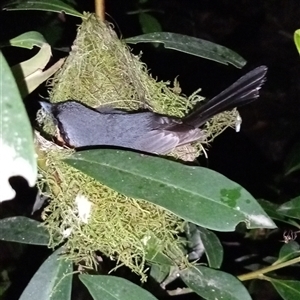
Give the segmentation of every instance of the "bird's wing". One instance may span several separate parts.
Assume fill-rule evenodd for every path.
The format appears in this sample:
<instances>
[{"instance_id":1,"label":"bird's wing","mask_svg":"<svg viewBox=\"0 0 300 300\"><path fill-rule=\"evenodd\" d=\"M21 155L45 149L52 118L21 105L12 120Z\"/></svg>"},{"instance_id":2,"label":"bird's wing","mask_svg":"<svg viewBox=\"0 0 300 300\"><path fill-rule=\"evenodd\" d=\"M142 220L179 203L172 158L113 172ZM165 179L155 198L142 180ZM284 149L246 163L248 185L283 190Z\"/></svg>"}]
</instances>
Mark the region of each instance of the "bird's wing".
<instances>
[{"instance_id":1,"label":"bird's wing","mask_svg":"<svg viewBox=\"0 0 300 300\"><path fill-rule=\"evenodd\" d=\"M145 134L134 143L134 147L143 151L150 152L158 154L165 154L170 152L178 146L184 145L190 143L194 141L203 140L204 138L204 134L202 130L198 128L193 128L187 127L186 130L179 132L174 131L170 131L166 129L159 129L153 130Z\"/></svg>"},{"instance_id":2,"label":"bird's wing","mask_svg":"<svg viewBox=\"0 0 300 300\"><path fill-rule=\"evenodd\" d=\"M156 129L158 130L152 130L145 134L134 142L133 148L139 149L139 150L147 152L159 154L163 154L167 153L171 151L178 146L180 140L177 134L174 132L162 130Z\"/></svg>"}]
</instances>

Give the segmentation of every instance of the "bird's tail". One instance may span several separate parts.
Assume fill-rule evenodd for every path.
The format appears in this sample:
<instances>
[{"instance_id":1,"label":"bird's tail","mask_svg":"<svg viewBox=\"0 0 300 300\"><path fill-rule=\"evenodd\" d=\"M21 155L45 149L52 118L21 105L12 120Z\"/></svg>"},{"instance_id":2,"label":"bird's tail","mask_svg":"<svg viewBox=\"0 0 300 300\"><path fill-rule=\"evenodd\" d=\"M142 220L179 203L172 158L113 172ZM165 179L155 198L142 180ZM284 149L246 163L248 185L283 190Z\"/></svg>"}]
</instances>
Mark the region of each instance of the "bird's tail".
<instances>
[{"instance_id":1,"label":"bird's tail","mask_svg":"<svg viewBox=\"0 0 300 300\"><path fill-rule=\"evenodd\" d=\"M243 105L248 103L254 100L259 97L259 91L262 85L265 81L265 77L267 70L267 66L260 66L251 71L243 76L230 86L219 94L203 105L196 109L191 113L186 116L183 120L184 123L192 126L196 128L201 126L207 121L214 116L224 111L232 109L235 107Z\"/></svg>"}]
</instances>

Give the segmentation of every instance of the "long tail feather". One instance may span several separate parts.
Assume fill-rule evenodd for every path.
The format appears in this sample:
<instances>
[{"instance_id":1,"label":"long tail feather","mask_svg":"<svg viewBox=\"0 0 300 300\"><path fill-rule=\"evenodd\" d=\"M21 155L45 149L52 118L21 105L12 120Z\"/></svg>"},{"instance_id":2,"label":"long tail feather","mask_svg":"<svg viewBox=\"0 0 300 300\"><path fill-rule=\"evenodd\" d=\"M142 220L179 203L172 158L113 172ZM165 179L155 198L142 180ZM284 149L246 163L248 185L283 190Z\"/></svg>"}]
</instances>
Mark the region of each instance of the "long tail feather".
<instances>
[{"instance_id":1,"label":"long tail feather","mask_svg":"<svg viewBox=\"0 0 300 300\"><path fill-rule=\"evenodd\" d=\"M198 108L183 119L184 123L197 127L201 126L212 117L224 111L232 109L235 107L243 105L248 103L254 100L259 97L259 91L262 85L265 81L265 77L267 70L267 66L260 66L251 71L243 76L230 86L219 94L203 105Z\"/></svg>"}]
</instances>

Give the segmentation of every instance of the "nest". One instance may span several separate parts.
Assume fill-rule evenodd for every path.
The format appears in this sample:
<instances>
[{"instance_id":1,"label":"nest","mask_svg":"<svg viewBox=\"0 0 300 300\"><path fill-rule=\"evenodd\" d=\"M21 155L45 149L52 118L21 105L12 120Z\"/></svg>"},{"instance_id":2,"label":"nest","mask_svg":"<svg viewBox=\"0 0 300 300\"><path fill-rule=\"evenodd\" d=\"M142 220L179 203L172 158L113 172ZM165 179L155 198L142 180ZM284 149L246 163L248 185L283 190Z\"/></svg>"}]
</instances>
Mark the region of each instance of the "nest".
<instances>
[{"instance_id":1,"label":"nest","mask_svg":"<svg viewBox=\"0 0 300 300\"><path fill-rule=\"evenodd\" d=\"M88 268L95 268L99 261L95 253L100 253L117 261L117 266L126 265L145 280L145 266L149 258L149 251L166 255L181 268L188 264L178 235L183 231L184 221L173 214L155 205L142 200L129 198L114 191L62 162L62 158L70 156L74 151L59 147L53 143L46 142L42 137L38 135L37 145L41 178L39 187L43 193L46 187L52 200L43 213L44 223L51 236L50 247L54 247L65 241L67 250L65 254L67 258ZM179 83L175 79L173 84L156 80L150 76L145 64L141 62L140 56L133 55L125 43L117 37L112 25L100 21L93 15L87 15L80 27L71 52L63 66L49 83L50 100L54 103L70 99L76 99L91 107L107 106L130 110L146 108L162 114L178 117L184 116L197 103L203 100L197 91L188 97L181 93ZM236 111L221 114L210 121L205 128L207 141L235 123ZM184 160L194 160L204 147L198 143L178 148L171 155ZM86 200L91 208L90 214L86 220L81 219L77 201L80 197ZM47 125L43 129L50 134L54 134L55 130Z\"/></svg>"},{"instance_id":2,"label":"nest","mask_svg":"<svg viewBox=\"0 0 300 300\"><path fill-rule=\"evenodd\" d=\"M40 136L36 134L36 142L39 149L39 166L41 178L39 182L39 190L44 190L47 185L47 194L52 200L43 212L44 225L50 233L50 240L49 245L53 248L65 242L65 250L64 257L85 268L97 268L100 256L96 256L97 252L117 261L117 267L124 265L128 266L131 270L140 275L142 280L146 280L145 269L146 261L160 252L174 261L180 267L185 267L188 263L181 250L182 243L177 234L183 231L184 222L173 214L157 206L145 201L126 197L105 186L84 174L63 163L62 159L70 156L74 150L67 150L50 143ZM79 198L85 199L90 205L90 211L88 216L82 217L78 203Z\"/></svg>"}]
</instances>

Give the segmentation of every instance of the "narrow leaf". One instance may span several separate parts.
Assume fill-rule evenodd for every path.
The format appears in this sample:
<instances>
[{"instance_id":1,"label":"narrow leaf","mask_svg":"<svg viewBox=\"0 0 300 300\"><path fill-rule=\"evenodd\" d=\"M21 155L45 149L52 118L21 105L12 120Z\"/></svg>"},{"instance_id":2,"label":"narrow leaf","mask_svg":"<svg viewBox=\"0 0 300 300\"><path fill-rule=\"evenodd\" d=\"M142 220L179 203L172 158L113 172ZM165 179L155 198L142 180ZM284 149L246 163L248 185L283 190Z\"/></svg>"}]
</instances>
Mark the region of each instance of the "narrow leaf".
<instances>
[{"instance_id":1,"label":"narrow leaf","mask_svg":"<svg viewBox=\"0 0 300 300\"><path fill-rule=\"evenodd\" d=\"M268 281L270 281L281 297L285 300L291 300L300 299L300 283L299 281L291 280L279 280L272 278L268 277Z\"/></svg>"},{"instance_id":2,"label":"narrow leaf","mask_svg":"<svg viewBox=\"0 0 300 300\"><path fill-rule=\"evenodd\" d=\"M160 24L156 18L149 14L145 13L140 13L139 16L139 22L141 26L143 34L144 33L162 32L162 28Z\"/></svg>"},{"instance_id":3,"label":"narrow leaf","mask_svg":"<svg viewBox=\"0 0 300 300\"><path fill-rule=\"evenodd\" d=\"M21 47L22 48L31 49L35 46L40 47L40 48L47 42L43 36L43 35L38 32L34 31L28 31L30 32L26 32L14 38L9 40L10 41L4 44L0 44L0 47L7 46Z\"/></svg>"},{"instance_id":4,"label":"narrow leaf","mask_svg":"<svg viewBox=\"0 0 300 300\"><path fill-rule=\"evenodd\" d=\"M170 266L162 265L153 265L151 266L150 275L156 282L161 283L162 283L169 274L171 269Z\"/></svg>"},{"instance_id":5,"label":"narrow leaf","mask_svg":"<svg viewBox=\"0 0 300 300\"><path fill-rule=\"evenodd\" d=\"M223 260L223 248L221 243L216 234L209 230L205 228L198 226L198 229L200 233L201 239L205 249L205 253L208 261L208 263L211 268L220 268L221 265Z\"/></svg>"},{"instance_id":6,"label":"narrow leaf","mask_svg":"<svg viewBox=\"0 0 300 300\"><path fill-rule=\"evenodd\" d=\"M18 81L27 77L28 77L38 71L42 71L48 63L52 55L51 47L50 45L46 43L45 45L44 43L38 53L31 58L16 65L11 68L16 80Z\"/></svg>"},{"instance_id":7,"label":"narrow leaf","mask_svg":"<svg viewBox=\"0 0 300 300\"><path fill-rule=\"evenodd\" d=\"M205 168L187 166L170 160L148 155L144 155L134 152L111 149L99 149L78 152L68 158L65 162L126 196L143 199L161 206L186 220L201 226L221 231L233 231L238 223L245 221L247 228L275 228L273 221L269 218L256 201L248 192L236 183L213 171Z\"/></svg>"},{"instance_id":8,"label":"narrow leaf","mask_svg":"<svg viewBox=\"0 0 300 300\"><path fill-rule=\"evenodd\" d=\"M143 43L163 43L166 49L171 49L200 57L214 61L220 63L227 65L230 64L238 68L242 68L246 64L246 60L239 55L235 52L223 46L213 43L209 41L193 37L175 33L165 32L155 32L128 38L125 41L132 44Z\"/></svg>"},{"instance_id":9,"label":"narrow leaf","mask_svg":"<svg viewBox=\"0 0 300 300\"><path fill-rule=\"evenodd\" d=\"M285 216L293 218L300 219L300 196L297 197L287 202L278 207L277 211Z\"/></svg>"},{"instance_id":10,"label":"narrow leaf","mask_svg":"<svg viewBox=\"0 0 300 300\"><path fill-rule=\"evenodd\" d=\"M287 176L296 171L299 171L300 169L300 143L297 143L292 149L287 156L284 166L284 175Z\"/></svg>"},{"instance_id":11,"label":"narrow leaf","mask_svg":"<svg viewBox=\"0 0 300 300\"><path fill-rule=\"evenodd\" d=\"M278 258L273 264L274 265L287 261L296 257L300 255L300 246L297 242L293 241L290 241L282 246L280 250Z\"/></svg>"},{"instance_id":12,"label":"narrow leaf","mask_svg":"<svg viewBox=\"0 0 300 300\"><path fill-rule=\"evenodd\" d=\"M13 176L21 176L25 178L30 186L34 186L37 176L37 166L34 147L32 129L22 100L17 85L9 67L0 51L0 79L1 83L0 104L1 127L0 146L1 167L0 178L0 202L6 200L12 199L15 195L15 192L9 184L9 178Z\"/></svg>"},{"instance_id":13,"label":"narrow leaf","mask_svg":"<svg viewBox=\"0 0 300 300\"><path fill-rule=\"evenodd\" d=\"M54 300L66 300L71 299L72 275L72 263L58 258L62 250L61 248L53 253L41 266L35 274L31 280L22 294L19 300L39 300L43 299Z\"/></svg>"},{"instance_id":14,"label":"narrow leaf","mask_svg":"<svg viewBox=\"0 0 300 300\"><path fill-rule=\"evenodd\" d=\"M300 228L300 225L296 224L298 223L296 222L290 218L287 217L280 212L278 211L279 205L268 201L263 199L258 199L259 204L260 204L265 211L272 219L280 221L290 225L295 226Z\"/></svg>"},{"instance_id":15,"label":"narrow leaf","mask_svg":"<svg viewBox=\"0 0 300 300\"><path fill-rule=\"evenodd\" d=\"M187 286L191 289L196 293L205 299L240 300L252 300L247 290L241 282L236 278L230 274L216 270L201 266L197 266L184 270L180 272L180 276Z\"/></svg>"},{"instance_id":16,"label":"narrow leaf","mask_svg":"<svg viewBox=\"0 0 300 300\"><path fill-rule=\"evenodd\" d=\"M45 67L48 63L52 55L50 44L44 43L38 53L30 59L22 62L12 67L11 69L17 82L22 98L23 98L35 90L39 85L45 81L51 76L63 65L64 59L61 59L54 64L50 67L48 69L44 70Z\"/></svg>"},{"instance_id":17,"label":"narrow leaf","mask_svg":"<svg viewBox=\"0 0 300 300\"><path fill-rule=\"evenodd\" d=\"M79 275L79 278L87 288L92 296L96 300L132 300L153 300L157 299L151 294L147 291L125 279L119 277L102 275Z\"/></svg>"},{"instance_id":18,"label":"narrow leaf","mask_svg":"<svg viewBox=\"0 0 300 300\"><path fill-rule=\"evenodd\" d=\"M294 34L294 42L298 51L299 55L300 53L300 29L299 29L295 31Z\"/></svg>"},{"instance_id":19,"label":"narrow leaf","mask_svg":"<svg viewBox=\"0 0 300 300\"><path fill-rule=\"evenodd\" d=\"M146 258L147 262L149 262L161 265L173 266L175 264L173 260L169 257L164 254L163 251L164 249L159 239L154 236L156 235L149 235L151 234L144 236L142 239L142 243L144 244L146 253Z\"/></svg>"},{"instance_id":20,"label":"narrow leaf","mask_svg":"<svg viewBox=\"0 0 300 300\"><path fill-rule=\"evenodd\" d=\"M0 220L0 240L5 241L16 242L21 243L38 245L42 245L47 246L49 239L49 235L47 231L44 227L40 227L41 223L31 219L21 216L13 217L7 218Z\"/></svg>"},{"instance_id":21,"label":"narrow leaf","mask_svg":"<svg viewBox=\"0 0 300 300\"><path fill-rule=\"evenodd\" d=\"M18 0L16 1L10 1L3 6L3 10L13 11L14 10L38 10L54 12L59 13L63 12L69 15L77 17L83 18L83 15L77 11L72 7L66 3L62 1L58 0Z\"/></svg>"}]
</instances>

